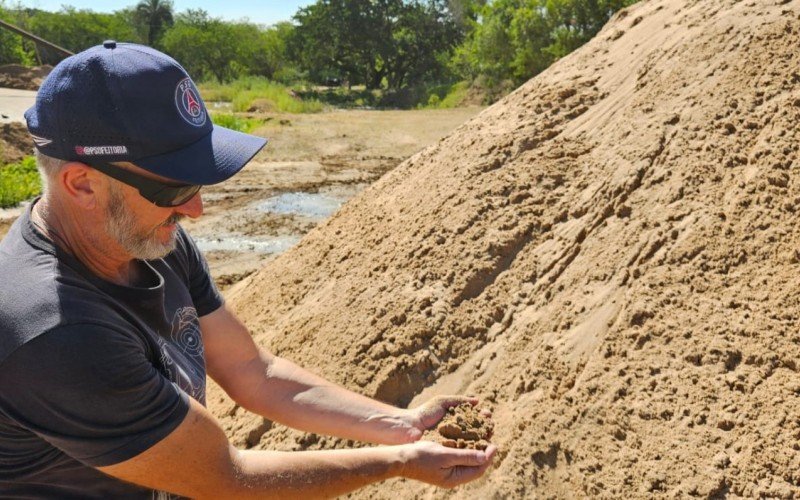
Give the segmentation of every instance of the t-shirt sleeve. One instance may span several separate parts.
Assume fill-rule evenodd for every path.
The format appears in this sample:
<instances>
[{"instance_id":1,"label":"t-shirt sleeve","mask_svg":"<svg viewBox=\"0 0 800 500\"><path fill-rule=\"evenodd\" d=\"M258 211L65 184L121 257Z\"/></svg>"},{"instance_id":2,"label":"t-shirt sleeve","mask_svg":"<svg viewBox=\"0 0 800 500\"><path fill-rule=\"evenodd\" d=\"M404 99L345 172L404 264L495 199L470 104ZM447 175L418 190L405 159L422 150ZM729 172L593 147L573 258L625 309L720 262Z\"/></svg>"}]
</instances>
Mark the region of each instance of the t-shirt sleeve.
<instances>
[{"instance_id":1,"label":"t-shirt sleeve","mask_svg":"<svg viewBox=\"0 0 800 500\"><path fill-rule=\"evenodd\" d=\"M144 344L136 336L98 325L71 325L56 328L41 335L18 349L0 365L0 411L23 428L27 429L82 463L95 467L119 463L140 454L170 434L183 420L189 409L189 397L159 372L146 357Z\"/></svg>"},{"instance_id":2,"label":"t-shirt sleeve","mask_svg":"<svg viewBox=\"0 0 800 500\"><path fill-rule=\"evenodd\" d=\"M191 296L195 306L198 316L204 316L216 310L222 305L224 301L213 280L210 274L208 264L205 258L197 247L195 242L188 233L181 229L181 238L185 251L187 273L188 273L188 284Z\"/></svg>"}]
</instances>

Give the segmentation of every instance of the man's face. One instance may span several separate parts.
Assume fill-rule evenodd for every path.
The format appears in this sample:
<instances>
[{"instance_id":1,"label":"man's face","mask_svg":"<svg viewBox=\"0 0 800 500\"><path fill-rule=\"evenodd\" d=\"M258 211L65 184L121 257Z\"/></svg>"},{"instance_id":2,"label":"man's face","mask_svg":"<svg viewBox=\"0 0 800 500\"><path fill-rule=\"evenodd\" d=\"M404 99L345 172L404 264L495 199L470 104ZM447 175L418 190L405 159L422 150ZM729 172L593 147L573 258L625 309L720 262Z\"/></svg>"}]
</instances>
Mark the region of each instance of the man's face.
<instances>
[{"instance_id":1,"label":"man's face","mask_svg":"<svg viewBox=\"0 0 800 500\"><path fill-rule=\"evenodd\" d=\"M175 249L178 229L176 224L185 217L196 218L203 214L203 205L200 193L196 190L194 195L181 204L168 207L158 206L142 196L138 189L110 177L106 174L101 174L107 179L105 196L106 204L101 206L104 230L107 236L118 244L125 255L119 255L124 259L129 258L147 260L162 258ZM148 178L154 181L174 185L175 181L160 177L130 163L125 163L117 165L139 176Z\"/></svg>"},{"instance_id":2,"label":"man's face","mask_svg":"<svg viewBox=\"0 0 800 500\"><path fill-rule=\"evenodd\" d=\"M177 223L185 216L167 209L160 209L155 212L167 212L156 215L140 216L133 203L128 203L120 185L112 182L109 186L108 204L105 208L106 212L106 231L132 258L143 260L151 260L161 258L165 256L175 249L177 234Z\"/></svg>"}]
</instances>

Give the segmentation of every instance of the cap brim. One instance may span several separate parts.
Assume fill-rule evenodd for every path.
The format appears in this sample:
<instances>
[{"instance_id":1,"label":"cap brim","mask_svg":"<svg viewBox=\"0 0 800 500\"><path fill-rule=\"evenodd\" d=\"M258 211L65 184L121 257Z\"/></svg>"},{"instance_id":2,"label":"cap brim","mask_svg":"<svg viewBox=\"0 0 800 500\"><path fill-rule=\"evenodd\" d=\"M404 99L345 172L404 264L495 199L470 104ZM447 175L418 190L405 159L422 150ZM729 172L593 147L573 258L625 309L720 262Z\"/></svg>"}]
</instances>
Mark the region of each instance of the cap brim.
<instances>
[{"instance_id":1,"label":"cap brim","mask_svg":"<svg viewBox=\"0 0 800 500\"><path fill-rule=\"evenodd\" d=\"M135 164L155 174L188 184L210 185L224 181L238 172L268 143L267 139L214 125L212 132L194 143L182 149L168 153L135 160Z\"/></svg>"}]
</instances>

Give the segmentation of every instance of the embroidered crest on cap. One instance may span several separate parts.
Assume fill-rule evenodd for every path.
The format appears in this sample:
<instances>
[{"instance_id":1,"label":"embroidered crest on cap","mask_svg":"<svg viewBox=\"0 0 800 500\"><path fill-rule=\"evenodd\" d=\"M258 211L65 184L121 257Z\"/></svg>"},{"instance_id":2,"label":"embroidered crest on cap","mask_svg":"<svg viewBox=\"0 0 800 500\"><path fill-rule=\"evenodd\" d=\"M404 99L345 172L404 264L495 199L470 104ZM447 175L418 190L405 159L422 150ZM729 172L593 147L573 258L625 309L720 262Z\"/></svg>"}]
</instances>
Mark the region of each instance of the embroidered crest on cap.
<instances>
[{"instance_id":1,"label":"embroidered crest on cap","mask_svg":"<svg viewBox=\"0 0 800 500\"><path fill-rule=\"evenodd\" d=\"M175 103L179 113L186 122L192 125L199 127L205 124L207 118L207 114L202 101L199 96L199 93L190 78L185 78L178 83L175 94Z\"/></svg>"}]
</instances>

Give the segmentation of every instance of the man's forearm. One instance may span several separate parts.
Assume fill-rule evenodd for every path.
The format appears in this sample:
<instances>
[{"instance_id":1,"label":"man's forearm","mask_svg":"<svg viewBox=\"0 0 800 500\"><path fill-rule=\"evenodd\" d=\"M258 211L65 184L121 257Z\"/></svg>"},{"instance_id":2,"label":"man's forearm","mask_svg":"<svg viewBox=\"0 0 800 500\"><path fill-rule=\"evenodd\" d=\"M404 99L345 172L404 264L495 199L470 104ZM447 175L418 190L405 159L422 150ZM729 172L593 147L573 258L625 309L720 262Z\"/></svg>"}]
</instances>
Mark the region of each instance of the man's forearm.
<instances>
[{"instance_id":1,"label":"man's forearm","mask_svg":"<svg viewBox=\"0 0 800 500\"><path fill-rule=\"evenodd\" d=\"M470 481L483 474L490 464L494 449L486 451L451 449L432 442L424 441L398 446L343 450L329 450L300 452L240 451L231 446L218 423L208 411L194 400L190 400L190 409L181 424L166 437L141 453L123 462L98 468L104 473L128 482L193 498L314 498L336 496L388 478L401 476L449 488Z\"/></svg>"},{"instance_id":2,"label":"man's forearm","mask_svg":"<svg viewBox=\"0 0 800 500\"><path fill-rule=\"evenodd\" d=\"M239 451L236 460L237 477L232 490L225 492L232 498L265 498L265 492L269 492L269 498L315 498L332 497L353 491L366 485L400 475L402 471L402 454L398 446L360 449L295 452L247 451Z\"/></svg>"},{"instance_id":3,"label":"man's forearm","mask_svg":"<svg viewBox=\"0 0 800 500\"><path fill-rule=\"evenodd\" d=\"M385 444L395 444L411 442L419 438L421 432L408 424L409 412L355 393L331 383L282 358L270 356L262 367L255 370L266 370L266 377L262 376L257 388L248 394L246 401L237 401L247 409L271 419L301 430L369 442Z\"/></svg>"}]
</instances>

